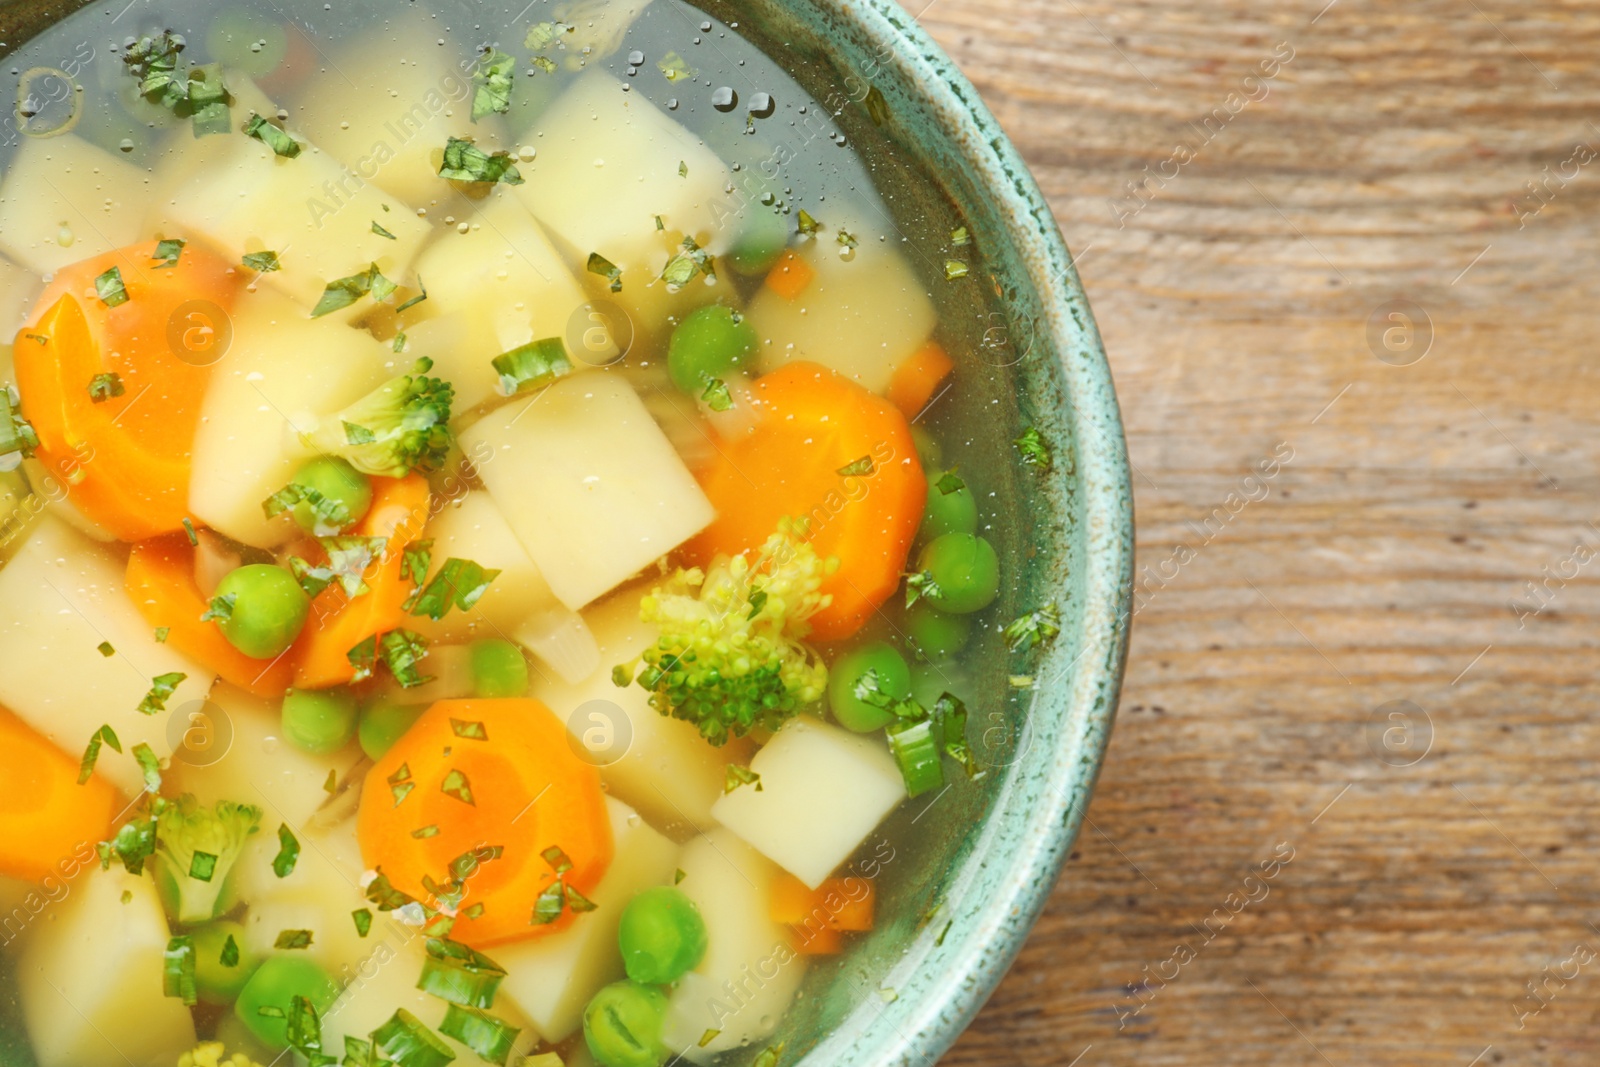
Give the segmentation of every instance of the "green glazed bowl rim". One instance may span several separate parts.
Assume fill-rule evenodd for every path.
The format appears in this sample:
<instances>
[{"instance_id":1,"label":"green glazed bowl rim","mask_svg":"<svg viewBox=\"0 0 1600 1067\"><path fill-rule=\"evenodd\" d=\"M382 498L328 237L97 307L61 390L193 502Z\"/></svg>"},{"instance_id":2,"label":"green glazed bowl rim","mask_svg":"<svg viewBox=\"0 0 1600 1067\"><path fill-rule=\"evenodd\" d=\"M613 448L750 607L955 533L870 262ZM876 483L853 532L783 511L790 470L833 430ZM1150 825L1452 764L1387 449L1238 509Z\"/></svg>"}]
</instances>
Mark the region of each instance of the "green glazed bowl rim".
<instances>
[{"instance_id":1,"label":"green glazed bowl rim","mask_svg":"<svg viewBox=\"0 0 1600 1067\"><path fill-rule=\"evenodd\" d=\"M871 43L894 80L894 95L925 115L943 160L953 159L999 206L1003 232L1027 274L1021 287L1035 293L1040 307L1031 350L1057 354L1061 379L1054 383L1035 379L1028 391L1037 423L1051 441L1072 441L1073 460L1048 474L1043 499L1058 520L1072 513L1077 527L1062 536L1079 541L1071 601L1063 606L1062 632L1041 667L1041 678L1071 677L1060 686L1044 686L1029 714L1033 742L1008 773L960 871L947 889L939 924L951 923L944 937L920 936L884 979L886 1003L867 1005L806 1052L802 1065L906 1067L934 1063L969 1025L1023 947L1074 842L1102 762L1115 715L1127 652L1134 557L1131 481L1120 414L1104 349L1072 258L1042 192L975 88L911 15L892 0L790 0L784 7L810 8L826 21L829 41L846 53Z\"/></svg>"}]
</instances>

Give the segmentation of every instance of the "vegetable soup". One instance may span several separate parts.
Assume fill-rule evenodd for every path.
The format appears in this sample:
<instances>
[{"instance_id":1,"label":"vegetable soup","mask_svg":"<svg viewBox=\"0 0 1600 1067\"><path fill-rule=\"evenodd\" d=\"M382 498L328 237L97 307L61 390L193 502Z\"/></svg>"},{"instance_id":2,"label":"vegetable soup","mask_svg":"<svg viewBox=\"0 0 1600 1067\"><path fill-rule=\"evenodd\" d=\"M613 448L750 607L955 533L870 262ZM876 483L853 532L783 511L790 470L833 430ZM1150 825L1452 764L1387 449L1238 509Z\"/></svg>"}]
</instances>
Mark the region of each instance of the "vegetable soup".
<instances>
[{"instance_id":1,"label":"vegetable soup","mask_svg":"<svg viewBox=\"0 0 1600 1067\"><path fill-rule=\"evenodd\" d=\"M856 952L918 860L885 861L917 833L906 802L975 790L996 768L977 739L993 715L967 668L979 647L1011 651L1012 686L1032 686L1016 665L1059 632L1054 605L1008 605L1009 559L993 537L997 491L958 469L938 409L972 355L947 327L949 301L979 261L966 227L947 225L932 246L907 241L829 102L818 102L738 29L675 0L536 0L531 5L255 4L156 0L84 7L9 56L18 103L0 159L0 462L0 970L0 1060L43 1067L245 1067L272 1063L652 1067L672 1061L774 1065L799 1058L780 1038L807 974ZM1018 478L1051 467L1053 445L1031 429L1005 448ZM883 121L884 97L870 88L842 102Z\"/></svg>"}]
</instances>

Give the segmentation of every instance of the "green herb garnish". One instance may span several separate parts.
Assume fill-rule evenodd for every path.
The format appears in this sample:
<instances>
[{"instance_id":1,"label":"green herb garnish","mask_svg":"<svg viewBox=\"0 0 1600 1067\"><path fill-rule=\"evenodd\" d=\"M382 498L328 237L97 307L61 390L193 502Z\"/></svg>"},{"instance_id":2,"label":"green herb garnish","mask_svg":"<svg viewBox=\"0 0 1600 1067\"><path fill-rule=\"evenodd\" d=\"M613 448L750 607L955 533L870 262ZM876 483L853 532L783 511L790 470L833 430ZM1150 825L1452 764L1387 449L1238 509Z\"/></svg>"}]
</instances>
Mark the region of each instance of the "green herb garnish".
<instances>
[{"instance_id":1,"label":"green herb garnish","mask_svg":"<svg viewBox=\"0 0 1600 1067\"><path fill-rule=\"evenodd\" d=\"M231 619L238 594L230 593L214 597L210 600L207 609L200 617L201 622L215 620L221 622Z\"/></svg>"},{"instance_id":2,"label":"green herb garnish","mask_svg":"<svg viewBox=\"0 0 1600 1067\"><path fill-rule=\"evenodd\" d=\"M495 357L490 363L499 376L500 392L506 397L542 387L572 372L573 366L567 354L564 342L559 338L547 338L524 345Z\"/></svg>"},{"instance_id":3,"label":"green herb garnish","mask_svg":"<svg viewBox=\"0 0 1600 1067\"><path fill-rule=\"evenodd\" d=\"M219 954L219 963L225 967L232 968L239 965L241 957L240 949L233 935L229 934Z\"/></svg>"},{"instance_id":4,"label":"green herb garnish","mask_svg":"<svg viewBox=\"0 0 1600 1067\"><path fill-rule=\"evenodd\" d=\"M589 273L598 275L608 280L611 292L617 293L622 291L621 269L599 253L591 253L586 264L586 269Z\"/></svg>"},{"instance_id":5,"label":"green herb garnish","mask_svg":"<svg viewBox=\"0 0 1600 1067\"><path fill-rule=\"evenodd\" d=\"M763 791L759 774L747 768L737 764L727 764L724 787L724 794L730 794L744 786L754 784L756 793Z\"/></svg>"},{"instance_id":6,"label":"green herb garnish","mask_svg":"<svg viewBox=\"0 0 1600 1067\"><path fill-rule=\"evenodd\" d=\"M79 785L86 784L91 778L103 745L108 746L119 754L123 751L119 739L108 723L100 727L91 737L81 759L78 780Z\"/></svg>"},{"instance_id":7,"label":"green herb garnish","mask_svg":"<svg viewBox=\"0 0 1600 1067\"><path fill-rule=\"evenodd\" d=\"M837 474L844 477L863 477L872 475L875 471L875 465L871 455L866 455L837 470Z\"/></svg>"},{"instance_id":8,"label":"green herb garnish","mask_svg":"<svg viewBox=\"0 0 1600 1067\"><path fill-rule=\"evenodd\" d=\"M1039 430L1030 426L1014 442L1024 465L1043 471L1048 471L1052 464L1051 454Z\"/></svg>"},{"instance_id":9,"label":"green herb garnish","mask_svg":"<svg viewBox=\"0 0 1600 1067\"><path fill-rule=\"evenodd\" d=\"M947 495L958 492L966 487L966 483L952 470L943 474L935 484L941 495Z\"/></svg>"},{"instance_id":10,"label":"green herb garnish","mask_svg":"<svg viewBox=\"0 0 1600 1067\"><path fill-rule=\"evenodd\" d=\"M797 216L797 232L803 236L814 236L821 228L821 224L804 209L800 209Z\"/></svg>"},{"instance_id":11,"label":"green herb garnish","mask_svg":"<svg viewBox=\"0 0 1600 1067\"><path fill-rule=\"evenodd\" d=\"M497 1064L506 1064L520 1032L519 1028L511 1026L495 1016L478 1009L452 1003L447 1006L445 1017L439 1024L439 1032L460 1042L486 1061Z\"/></svg>"},{"instance_id":12,"label":"green herb garnish","mask_svg":"<svg viewBox=\"0 0 1600 1067\"><path fill-rule=\"evenodd\" d=\"M115 307L128 303L129 298L119 267L113 266L95 278L94 285L99 299L108 307Z\"/></svg>"},{"instance_id":13,"label":"green herb garnish","mask_svg":"<svg viewBox=\"0 0 1600 1067\"><path fill-rule=\"evenodd\" d=\"M372 925L373 917L372 911L366 907L352 911L352 919L360 937L364 938L368 936Z\"/></svg>"},{"instance_id":14,"label":"green herb garnish","mask_svg":"<svg viewBox=\"0 0 1600 1067\"><path fill-rule=\"evenodd\" d=\"M115 649L109 641L103 641L97 646L97 650L104 657L108 658L115 655Z\"/></svg>"},{"instance_id":15,"label":"green herb garnish","mask_svg":"<svg viewBox=\"0 0 1600 1067\"><path fill-rule=\"evenodd\" d=\"M890 119L890 111L888 103L884 95L876 85L872 85L869 89L864 101L869 117L875 126L883 126Z\"/></svg>"},{"instance_id":16,"label":"green herb garnish","mask_svg":"<svg viewBox=\"0 0 1600 1067\"><path fill-rule=\"evenodd\" d=\"M267 273L279 271L281 267L278 255L275 251L266 250L259 252L245 254L242 258L242 263L246 268L261 273Z\"/></svg>"},{"instance_id":17,"label":"green herb garnish","mask_svg":"<svg viewBox=\"0 0 1600 1067\"><path fill-rule=\"evenodd\" d=\"M701 398L712 412L723 412L731 409L733 405L733 399L726 383L721 378L708 378Z\"/></svg>"},{"instance_id":18,"label":"green herb garnish","mask_svg":"<svg viewBox=\"0 0 1600 1067\"><path fill-rule=\"evenodd\" d=\"M285 823L281 823L277 833L281 848L271 863L275 874L279 878L285 878L294 871L301 851L301 847L295 835Z\"/></svg>"},{"instance_id":19,"label":"green herb garnish","mask_svg":"<svg viewBox=\"0 0 1600 1067\"><path fill-rule=\"evenodd\" d=\"M413 594L404 607L414 616L426 616L435 621L442 619L453 605L463 612L469 612L487 590L490 584L501 572L496 569L487 569L472 561L450 558L443 565L427 585Z\"/></svg>"},{"instance_id":20,"label":"green herb garnish","mask_svg":"<svg viewBox=\"0 0 1600 1067\"><path fill-rule=\"evenodd\" d=\"M195 950L192 937L185 935L170 937L163 955L163 995L179 999L186 1005L193 1006L198 1002L195 974Z\"/></svg>"},{"instance_id":21,"label":"green herb garnish","mask_svg":"<svg viewBox=\"0 0 1600 1067\"><path fill-rule=\"evenodd\" d=\"M942 591L931 572L924 571L911 574L906 576L906 606L911 607L920 599L924 597L938 597Z\"/></svg>"},{"instance_id":22,"label":"green herb garnish","mask_svg":"<svg viewBox=\"0 0 1600 1067\"><path fill-rule=\"evenodd\" d=\"M947 260L945 264L945 273L947 280L958 280L967 277L969 270L967 264L957 260Z\"/></svg>"},{"instance_id":23,"label":"green herb garnish","mask_svg":"<svg viewBox=\"0 0 1600 1067\"><path fill-rule=\"evenodd\" d=\"M491 184L501 182L511 185L521 185L524 181L509 152L486 153L471 141L452 137L447 141L439 176L451 180L473 183Z\"/></svg>"},{"instance_id":24,"label":"green herb garnish","mask_svg":"<svg viewBox=\"0 0 1600 1067\"><path fill-rule=\"evenodd\" d=\"M680 251L669 260L659 279L670 286L680 288L688 284L699 273L712 280L716 277L714 259L710 252L701 248L692 237L684 237Z\"/></svg>"},{"instance_id":25,"label":"green herb garnish","mask_svg":"<svg viewBox=\"0 0 1600 1067\"><path fill-rule=\"evenodd\" d=\"M1052 603L1021 616L1006 627L1004 634L1012 651L1027 651L1057 636L1060 632L1060 616L1057 607Z\"/></svg>"},{"instance_id":26,"label":"green herb garnish","mask_svg":"<svg viewBox=\"0 0 1600 1067\"><path fill-rule=\"evenodd\" d=\"M470 782L466 775L458 769L452 768L446 775L440 787L442 793L470 806L476 806L472 791Z\"/></svg>"},{"instance_id":27,"label":"green herb garnish","mask_svg":"<svg viewBox=\"0 0 1600 1067\"><path fill-rule=\"evenodd\" d=\"M489 47L482 55L474 75L474 95L471 112L471 121L475 123L491 114L505 114L509 112L516 64L515 57Z\"/></svg>"},{"instance_id":28,"label":"green herb garnish","mask_svg":"<svg viewBox=\"0 0 1600 1067\"><path fill-rule=\"evenodd\" d=\"M351 306L363 297L370 295L374 301L381 303L387 300L397 288L393 282L383 276L373 263L366 271L328 283L321 298L311 313L311 318L317 318Z\"/></svg>"},{"instance_id":29,"label":"green herb garnish","mask_svg":"<svg viewBox=\"0 0 1600 1067\"><path fill-rule=\"evenodd\" d=\"M286 929L279 932L274 942L274 948L280 950L303 950L309 948L313 941L313 931L305 929Z\"/></svg>"},{"instance_id":30,"label":"green herb garnish","mask_svg":"<svg viewBox=\"0 0 1600 1067\"><path fill-rule=\"evenodd\" d=\"M242 129L245 134L266 144L277 156L285 158L296 158L302 153L303 146L283 130L253 111Z\"/></svg>"},{"instance_id":31,"label":"green herb garnish","mask_svg":"<svg viewBox=\"0 0 1600 1067\"><path fill-rule=\"evenodd\" d=\"M181 672L170 672L152 678L151 687L138 706L136 711L148 716L157 714L165 710L165 702L188 676Z\"/></svg>"},{"instance_id":32,"label":"green herb garnish","mask_svg":"<svg viewBox=\"0 0 1600 1067\"><path fill-rule=\"evenodd\" d=\"M156 269L163 269L175 267L187 242L182 239L166 239L158 241L151 259L157 263Z\"/></svg>"}]
</instances>

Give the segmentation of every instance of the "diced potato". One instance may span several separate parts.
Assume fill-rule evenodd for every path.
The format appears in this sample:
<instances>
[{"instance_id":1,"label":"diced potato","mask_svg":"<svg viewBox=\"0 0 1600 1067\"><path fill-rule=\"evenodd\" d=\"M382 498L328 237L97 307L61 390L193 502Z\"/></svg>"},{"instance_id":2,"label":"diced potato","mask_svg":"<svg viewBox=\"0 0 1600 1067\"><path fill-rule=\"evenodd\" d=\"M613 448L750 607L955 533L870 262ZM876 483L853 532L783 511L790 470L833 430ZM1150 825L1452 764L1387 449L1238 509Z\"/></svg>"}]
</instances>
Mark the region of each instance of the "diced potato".
<instances>
[{"instance_id":1,"label":"diced potato","mask_svg":"<svg viewBox=\"0 0 1600 1067\"><path fill-rule=\"evenodd\" d=\"M263 832L272 835L281 821L297 831L304 826L329 797L324 787L331 771L341 782L363 755L354 744L333 755L315 756L293 746L281 735L281 701L262 699L223 682L214 688L206 705L193 709L178 743L183 747L168 774L175 790L193 793L204 804L226 799L263 808Z\"/></svg>"},{"instance_id":2,"label":"diced potato","mask_svg":"<svg viewBox=\"0 0 1600 1067\"><path fill-rule=\"evenodd\" d=\"M614 840L614 860L590 897L597 906L595 911L578 915L570 927L556 934L494 947L489 954L508 971L501 987L502 996L514 1001L547 1039L560 1042L579 1028L585 1004L600 988L624 976L616 938L622 910L633 897L646 888L673 882L679 849L619 800L606 798Z\"/></svg>"},{"instance_id":3,"label":"diced potato","mask_svg":"<svg viewBox=\"0 0 1600 1067\"><path fill-rule=\"evenodd\" d=\"M604 72L594 71L582 76L557 100L524 137L539 153L532 162L517 164L526 182L512 190L564 244L580 269L592 253L599 253L620 267L643 266L660 243L654 217L661 216L667 229L689 234L703 247L719 253L727 248L733 232L718 223L732 210L724 203L731 171L702 141L640 94L627 92L622 84Z\"/></svg>"},{"instance_id":4,"label":"diced potato","mask_svg":"<svg viewBox=\"0 0 1600 1067\"><path fill-rule=\"evenodd\" d=\"M568 70L581 70L611 55L620 48L628 31L649 6L652 0L566 0L552 8L552 16L574 29L560 38L566 46L553 54Z\"/></svg>"},{"instance_id":5,"label":"diced potato","mask_svg":"<svg viewBox=\"0 0 1600 1067\"><path fill-rule=\"evenodd\" d=\"M532 613L560 605L488 491L473 490L442 508L429 522L424 536L433 540L432 573L436 573L450 557L477 562L485 568L501 570L472 610L465 613L454 607L439 621L415 616L407 626L433 641L448 642L506 635Z\"/></svg>"},{"instance_id":6,"label":"diced potato","mask_svg":"<svg viewBox=\"0 0 1600 1067\"><path fill-rule=\"evenodd\" d=\"M488 349L470 347L461 340L439 348L418 348L413 331L408 329L409 353L435 359L434 373L455 385L458 411L466 411L497 396L498 375L490 361L502 353L544 338L567 338L572 317L587 297L540 227L521 202L507 192L497 192L466 221L471 225L468 234L445 231L419 257L414 271L427 284L428 298L416 310L425 315L463 314L471 321L489 325L494 339ZM589 364L574 358L574 368L582 369Z\"/></svg>"},{"instance_id":7,"label":"diced potato","mask_svg":"<svg viewBox=\"0 0 1600 1067\"><path fill-rule=\"evenodd\" d=\"M176 1051L192 1048L196 1038L192 1016L181 1000L163 995L163 958L170 932L151 878L130 876L118 866L106 872L94 867L81 873L68 896L31 934L18 963L18 990L33 1050L40 1067L82 1067L89 1064L126 1064L132 1067L170 1067Z\"/></svg>"},{"instance_id":8,"label":"diced potato","mask_svg":"<svg viewBox=\"0 0 1600 1067\"><path fill-rule=\"evenodd\" d=\"M71 134L47 139L24 137L0 184L0 250L41 275L136 241L149 192L149 175L141 169Z\"/></svg>"},{"instance_id":9,"label":"diced potato","mask_svg":"<svg viewBox=\"0 0 1600 1067\"><path fill-rule=\"evenodd\" d=\"M720 798L711 811L718 821L815 890L906 796L903 777L883 741L802 716L787 723L751 761L751 770L760 775L762 790L744 786Z\"/></svg>"},{"instance_id":10,"label":"diced potato","mask_svg":"<svg viewBox=\"0 0 1600 1067\"><path fill-rule=\"evenodd\" d=\"M600 665L600 652L594 637L582 615L557 603L549 608L538 611L524 619L511 634L513 640L529 650L563 682L574 683L592 674Z\"/></svg>"},{"instance_id":11,"label":"diced potato","mask_svg":"<svg viewBox=\"0 0 1600 1067\"><path fill-rule=\"evenodd\" d=\"M444 1000L415 988L426 958L423 948L424 939L417 931L398 927L382 938L374 927L372 952L352 975L341 997L322 1018L323 1048L342 1050L345 1036L364 1038L391 1018L397 1009L404 1008L436 1032L449 1007ZM488 1010L504 1022L520 1029L509 1063L515 1063L538 1043L539 1033L517 1009L511 998L502 991ZM450 1067L489 1067L486 1062L459 1042L447 1037L443 1039L457 1055Z\"/></svg>"},{"instance_id":12,"label":"diced potato","mask_svg":"<svg viewBox=\"0 0 1600 1067\"><path fill-rule=\"evenodd\" d=\"M304 311L274 293L241 294L234 316L232 345L213 370L195 440L190 505L197 519L244 544L270 548L289 539L298 530L286 514L269 521L262 511L262 502L289 482L307 455L297 439L297 428L310 429L317 415L331 414L368 393L394 373L394 354L363 332L329 320L310 320Z\"/></svg>"},{"instance_id":13,"label":"diced potato","mask_svg":"<svg viewBox=\"0 0 1600 1067\"><path fill-rule=\"evenodd\" d=\"M499 409L462 433L462 444L467 453L478 457L484 444L494 458L475 461L481 480L561 602L576 611L704 529L714 516L711 505L635 392L619 374L596 372L568 377L526 401Z\"/></svg>"},{"instance_id":14,"label":"diced potato","mask_svg":"<svg viewBox=\"0 0 1600 1067\"><path fill-rule=\"evenodd\" d=\"M0 345L9 345L28 319L43 288L42 278L36 272L0 258ZM0 384L14 382L14 373L8 356L4 377Z\"/></svg>"},{"instance_id":15,"label":"diced potato","mask_svg":"<svg viewBox=\"0 0 1600 1067\"><path fill-rule=\"evenodd\" d=\"M380 47L364 41L338 54L332 61L320 65L319 73L305 81L293 114L307 135L352 174L417 209L453 192L438 172L443 150L450 136L469 137L481 131L470 121L474 56L438 46L437 36L424 33L413 16L396 30L386 31Z\"/></svg>"},{"instance_id":16,"label":"diced potato","mask_svg":"<svg viewBox=\"0 0 1600 1067\"><path fill-rule=\"evenodd\" d=\"M352 820L327 834L298 833L301 850L294 871L280 880L270 865L280 849L276 831L282 821L269 807L260 832L252 838L235 867L233 886L238 897L246 902L243 949L259 956L295 952L321 965L341 983L350 981L375 950L375 940L402 937L408 932L388 913L375 912L368 938L361 938L351 912L364 907L372 909L359 884L363 871ZM274 949L275 941L284 930L310 930L313 939L306 949Z\"/></svg>"},{"instance_id":17,"label":"diced potato","mask_svg":"<svg viewBox=\"0 0 1600 1067\"><path fill-rule=\"evenodd\" d=\"M848 228L860 241L852 259L842 258L837 241L826 235L797 249L817 275L793 301L764 285L751 303L747 315L761 337L759 365L767 373L793 360L810 360L836 370L875 393L885 392L897 367L928 340L936 324L936 311L926 288L898 247L894 234L881 241L877 226L829 217L824 221Z\"/></svg>"},{"instance_id":18,"label":"diced potato","mask_svg":"<svg viewBox=\"0 0 1600 1067\"><path fill-rule=\"evenodd\" d=\"M574 685L541 678L534 680L533 693L566 723L573 737L586 747L611 793L639 809L654 824L679 834L685 829L705 830L715 826L711 807L722 794L728 753L705 742L692 724L660 715L649 704L649 693L635 684L621 689L612 682L611 669L638 656L658 635L657 626L639 621L639 590L623 590L584 614L601 652L598 670Z\"/></svg>"},{"instance_id":19,"label":"diced potato","mask_svg":"<svg viewBox=\"0 0 1600 1067\"><path fill-rule=\"evenodd\" d=\"M205 699L215 675L170 647L155 641L153 631L124 592L123 562L106 547L88 540L53 518L44 517L34 525L26 543L0 572L0 702L70 755L77 756L102 724L110 724L127 750L143 741L163 760L173 749L172 718ZM106 753L98 763L99 772L132 796L142 789L142 774L132 757ZM156 676L176 672L186 676L166 702L167 713L147 716L137 710ZM107 657L99 650L102 643L110 643L115 653Z\"/></svg>"},{"instance_id":20,"label":"diced potato","mask_svg":"<svg viewBox=\"0 0 1600 1067\"><path fill-rule=\"evenodd\" d=\"M736 1049L770 1035L788 1008L804 974L806 961L793 951L786 930L770 920L771 883L777 872L773 865L728 831L718 830L692 841L684 849L679 863L685 877L678 887L695 903L707 925L708 945L704 960L672 991L663 1035L670 1049L696 1062L707 1062L725 1050ZM701 1040L709 1029L721 1032L702 1048Z\"/></svg>"},{"instance_id":21,"label":"diced potato","mask_svg":"<svg viewBox=\"0 0 1600 1067\"><path fill-rule=\"evenodd\" d=\"M390 280L407 284L411 264L433 227L413 210L346 169L312 144L294 158L280 158L265 144L243 135L218 139L221 154L207 166L192 169L158 205L155 216L163 230L173 227L207 243L220 254L236 261L249 251L277 251L282 269L262 275L263 282L293 298L304 316L317 304L328 282L365 271L373 264ZM357 316L372 305L363 297L344 318ZM373 231L374 222L393 234L393 240Z\"/></svg>"}]
</instances>

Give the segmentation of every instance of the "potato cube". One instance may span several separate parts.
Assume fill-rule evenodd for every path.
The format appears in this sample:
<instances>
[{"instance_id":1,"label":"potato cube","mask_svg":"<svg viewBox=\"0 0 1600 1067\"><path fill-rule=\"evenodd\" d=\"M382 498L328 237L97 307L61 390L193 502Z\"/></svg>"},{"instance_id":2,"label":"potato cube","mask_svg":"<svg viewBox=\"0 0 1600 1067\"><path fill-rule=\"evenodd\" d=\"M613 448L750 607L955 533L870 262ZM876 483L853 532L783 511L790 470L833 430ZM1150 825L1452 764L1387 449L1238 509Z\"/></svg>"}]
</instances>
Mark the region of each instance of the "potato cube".
<instances>
[{"instance_id":1,"label":"potato cube","mask_svg":"<svg viewBox=\"0 0 1600 1067\"><path fill-rule=\"evenodd\" d=\"M16 557L0 571L0 702L70 755L78 756L101 724L110 724L127 751L142 741L165 760L181 733L175 719L200 706L213 684L213 672L154 639L154 634L124 590L123 562L107 547L89 540L51 516L40 517ZM142 774L131 756L106 753L98 763L98 771L131 796L142 790ZM175 672L186 676L166 700L164 713L145 715L137 711L156 677ZM111 645L111 655L103 654L101 644Z\"/></svg>"},{"instance_id":2,"label":"potato cube","mask_svg":"<svg viewBox=\"0 0 1600 1067\"><path fill-rule=\"evenodd\" d=\"M721 823L813 889L826 879L906 796L903 777L883 742L805 716L788 722L752 760L750 769L759 775L762 789L740 788L718 800L711 812Z\"/></svg>"},{"instance_id":3,"label":"potato cube","mask_svg":"<svg viewBox=\"0 0 1600 1067\"><path fill-rule=\"evenodd\" d=\"M701 531L713 518L712 506L628 382L615 373L595 372L568 377L528 400L496 410L462 433L462 448L473 457L481 479L559 600L576 611Z\"/></svg>"},{"instance_id":4,"label":"potato cube","mask_svg":"<svg viewBox=\"0 0 1600 1067\"><path fill-rule=\"evenodd\" d=\"M649 704L649 693L635 684L619 689L610 678L613 666L631 661L657 638L658 628L639 619L639 590L625 590L586 611L585 617L600 649L598 669L576 684L541 678L535 680L532 693L562 719L599 769L608 791L640 810L653 824L674 832L715 827L711 807L722 794L728 753L705 742L691 723L662 716Z\"/></svg>"},{"instance_id":5,"label":"potato cube","mask_svg":"<svg viewBox=\"0 0 1600 1067\"><path fill-rule=\"evenodd\" d=\"M119 867L104 872L93 866L79 875L70 894L31 932L18 964L18 989L32 1047L40 1067L83 1067L88 1064L126 1064L132 1067L170 1067L177 1050L189 1050L197 1040L192 1016L180 999L164 996L161 975L170 932L151 877L129 875Z\"/></svg>"},{"instance_id":6,"label":"potato cube","mask_svg":"<svg viewBox=\"0 0 1600 1067\"><path fill-rule=\"evenodd\" d=\"M195 440L190 505L196 518L244 544L270 548L287 540L298 531L286 514L269 521L262 511L262 501L288 484L307 455L297 438L297 429L310 429L318 416L331 414L368 393L395 372L393 353L366 333L329 320L310 320L304 311L275 293L242 293L233 316L231 346L213 370Z\"/></svg>"},{"instance_id":7,"label":"potato cube","mask_svg":"<svg viewBox=\"0 0 1600 1067\"><path fill-rule=\"evenodd\" d=\"M843 217L826 220L847 229L859 239L852 258L841 257L839 244L827 235L798 251L817 273L808 286L793 300L764 285L750 303L748 317L762 339L758 365L766 373L794 360L808 360L830 367L876 393L885 393L897 367L925 343L936 326L936 311L925 285L899 248L894 234L881 241L878 227Z\"/></svg>"},{"instance_id":8,"label":"potato cube","mask_svg":"<svg viewBox=\"0 0 1600 1067\"><path fill-rule=\"evenodd\" d=\"M135 242L149 194L149 175L140 168L72 134L46 139L24 137L0 184L0 250L40 274L50 273L76 262Z\"/></svg>"},{"instance_id":9,"label":"potato cube","mask_svg":"<svg viewBox=\"0 0 1600 1067\"><path fill-rule=\"evenodd\" d=\"M772 864L727 830L718 830L688 843L678 863L685 874L679 888L695 903L707 925L708 947L702 962L676 986L672 992L663 1035L670 1049L696 1062L709 1062L719 1053L755 1042L771 1034L793 1000L807 963L791 948L787 931L770 919L771 887L776 871ZM701 1041L707 1031L718 1031L716 1037L702 1046Z\"/></svg>"},{"instance_id":10,"label":"potato cube","mask_svg":"<svg viewBox=\"0 0 1600 1067\"><path fill-rule=\"evenodd\" d=\"M494 947L489 954L508 971L500 994L516 1004L548 1040L559 1042L579 1028L584 1007L598 989L624 976L616 938L622 910L636 894L649 887L672 883L680 850L620 801L606 798L614 840L614 860L590 896L597 906L594 911L578 915L569 927L561 932Z\"/></svg>"}]
</instances>

